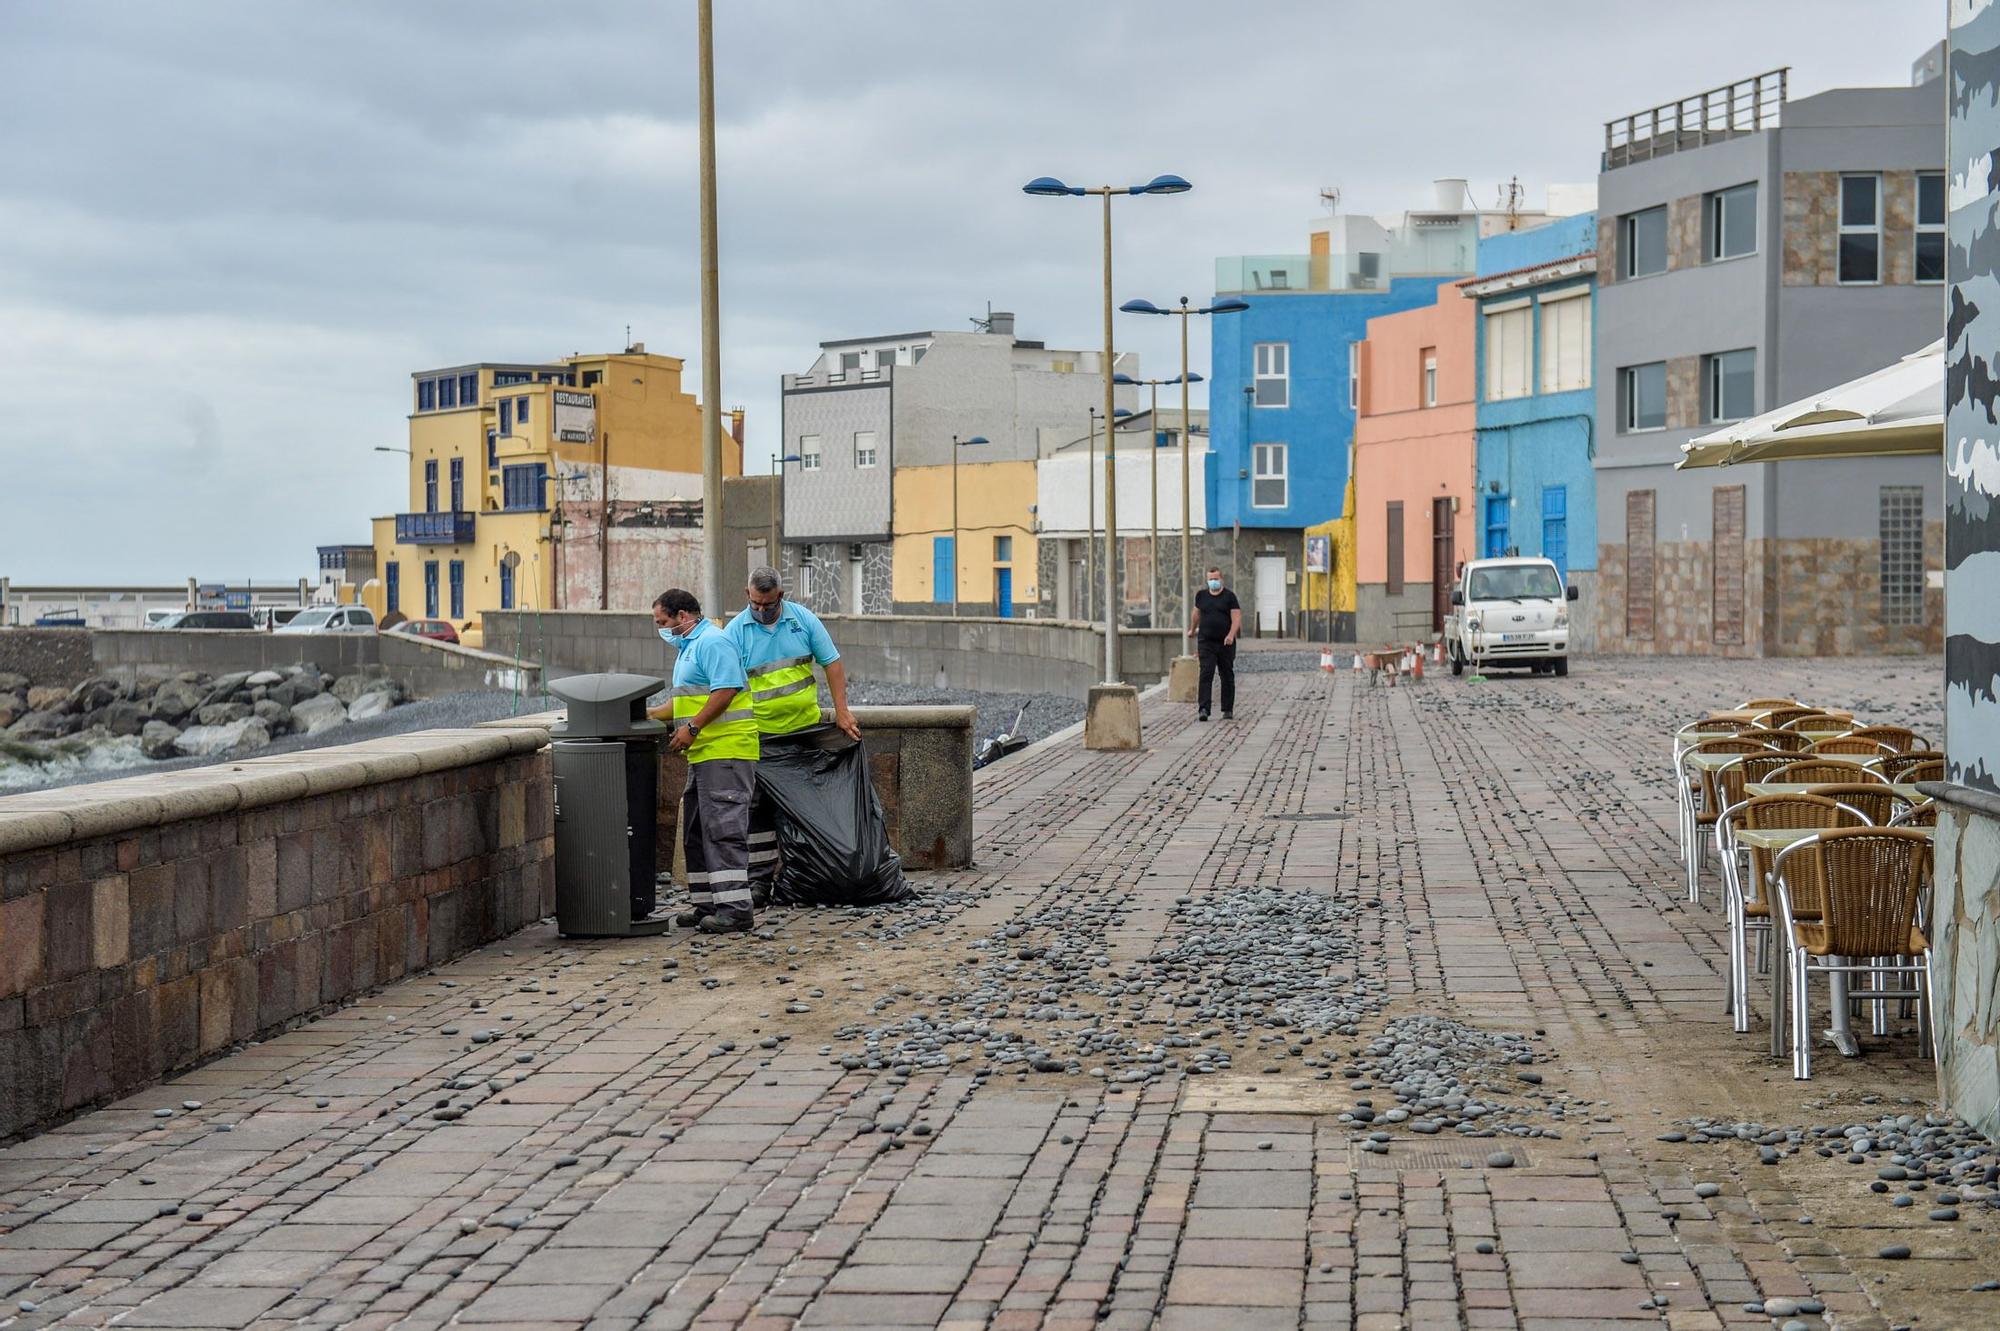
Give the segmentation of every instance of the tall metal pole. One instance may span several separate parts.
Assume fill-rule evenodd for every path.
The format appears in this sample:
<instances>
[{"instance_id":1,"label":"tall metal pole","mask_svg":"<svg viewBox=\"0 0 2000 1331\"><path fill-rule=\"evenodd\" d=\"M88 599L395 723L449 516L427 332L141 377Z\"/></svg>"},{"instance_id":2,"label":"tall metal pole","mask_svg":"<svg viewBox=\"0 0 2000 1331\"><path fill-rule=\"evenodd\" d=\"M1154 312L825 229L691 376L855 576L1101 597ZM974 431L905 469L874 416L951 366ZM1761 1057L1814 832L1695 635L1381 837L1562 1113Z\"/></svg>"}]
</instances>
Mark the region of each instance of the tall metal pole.
<instances>
[{"instance_id":1,"label":"tall metal pole","mask_svg":"<svg viewBox=\"0 0 2000 1331\"><path fill-rule=\"evenodd\" d=\"M702 599L704 613L712 617L721 613L720 573L723 553L720 339L715 147L713 47L713 0L698 0L699 139L702 360L703 531L704 566Z\"/></svg>"},{"instance_id":2,"label":"tall metal pole","mask_svg":"<svg viewBox=\"0 0 2000 1331\"><path fill-rule=\"evenodd\" d=\"M1116 518L1114 340L1113 333L1111 188L1106 186L1103 199L1103 232L1104 416L1106 424L1105 476L1106 480L1105 509L1106 557L1104 564L1105 682L1116 683L1122 680L1118 616L1118 527Z\"/></svg>"},{"instance_id":3,"label":"tall metal pole","mask_svg":"<svg viewBox=\"0 0 2000 1331\"><path fill-rule=\"evenodd\" d=\"M766 561L775 569L782 569L782 561L778 552L779 530L779 517L782 481L782 453L773 456L772 462L772 478L770 516L770 534Z\"/></svg>"},{"instance_id":4,"label":"tall metal pole","mask_svg":"<svg viewBox=\"0 0 2000 1331\"><path fill-rule=\"evenodd\" d=\"M601 486L600 509L600 610L609 610L609 502L610 474L608 458L608 432L600 432Z\"/></svg>"},{"instance_id":5,"label":"tall metal pole","mask_svg":"<svg viewBox=\"0 0 2000 1331\"><path fill-rule=\"evenodd\" d=\"M1087 510L1086 577L1081 618L1087 622L1093 618L1090 599L1096 588L1096 570L1095 539L1097 530L1095 481L1096 469L1095 440L1096 408L1092 408L1087 443Z\"/></svg>"},{"instance_id":6,"label":"tall metal pole","mask_svg":"<svg viewBox=\"0 0 2000 1331\"><path fill-rule=\"evenodd\" d=\"M1188 298L1184 296L1181 300L1180 318L1181 328L1181 383L1182 391L1181 414L1182 425L1180 458L1181 468L1181 593L1180 614L1184 619L1191 615L1192 599L1190 465L1191 432L1189 398L1189 377Z\"/></svg>"},{"instance_id":7,"label":"tall metal pole","mask_svg":"<svg viewBox=\"0 0 2000 1331\"><path fill-rule=\"evenodd\" d=\"M1151 380L1151 404L1149 412L1149 436L1151 463L1151 509L1149 545L1150 584L1149 620L1155 627L1159 626L1159 578L1157 554L1158 526L1158 409L1157 380Z\"/></svg>"},{"instance_id":8,"label":"tall metal pole","mask_svg":"<svg viewBox=\"0 0 2000 1331\"><path fill-rule=\"evenodd\" d=\"M955 434L952 439L951 468L952 503L952 534L951 552L952 570L952 617L957 618L959 614L959 563L958 559L959 517L958 463L959 441Z\"/></svg>"}]
</instances>

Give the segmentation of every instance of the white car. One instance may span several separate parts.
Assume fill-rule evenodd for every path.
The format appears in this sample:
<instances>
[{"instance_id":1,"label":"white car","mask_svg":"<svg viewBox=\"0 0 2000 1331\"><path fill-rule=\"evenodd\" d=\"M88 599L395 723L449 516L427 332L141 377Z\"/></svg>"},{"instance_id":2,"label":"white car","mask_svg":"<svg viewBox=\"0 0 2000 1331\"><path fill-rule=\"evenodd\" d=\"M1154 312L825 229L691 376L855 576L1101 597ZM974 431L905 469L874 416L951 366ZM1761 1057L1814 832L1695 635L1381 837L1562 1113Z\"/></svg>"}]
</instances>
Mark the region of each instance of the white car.
<instances>
[{"instance_id":1,"label":"white car","mask_svg":"<svg viewBox=\"0 0 2000 1331\"><path fill-rule=\"evenodd\" d=\"M372 611L363 606L312 607L302 611L274 630L275 634L372 634L378 630Z\"/></svg>"},{"instance_id":2,"label":"white car","mask_svg":"<svg viewBox=\"0 0 2000 1331\"><path fill-rule=\"evenodd\" d=\"M1476 673L1497 666L1523 666L1538 674L1548 670L1559 676L1568 675L1570 620L1567 603L1577 599L1577 588L1565 585L1557 566L1546 558L1520 557L1468 561L1451 596L1452 610L1446 621L1445 638L1453 675L1461 675L1469 663Z\"/></svg>"}]
</instances>

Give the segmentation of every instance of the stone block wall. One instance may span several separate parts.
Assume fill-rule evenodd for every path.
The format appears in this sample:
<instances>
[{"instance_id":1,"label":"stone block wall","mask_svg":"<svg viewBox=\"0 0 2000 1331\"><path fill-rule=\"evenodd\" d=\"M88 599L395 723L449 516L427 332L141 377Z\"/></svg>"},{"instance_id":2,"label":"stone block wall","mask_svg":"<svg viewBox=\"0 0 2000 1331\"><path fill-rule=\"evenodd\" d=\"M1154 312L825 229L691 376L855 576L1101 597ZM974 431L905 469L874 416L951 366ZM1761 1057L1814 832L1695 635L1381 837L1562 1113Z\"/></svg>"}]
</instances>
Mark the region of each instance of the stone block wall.
<instances>
[{"instance_id":1,"label":"stone block wall","mask_svg":"<svg viewBox=\"0 0 2000 1331\"><path fill-rule=\"evenodd\" d=\"M1782 283L1787 286L1837 285L1840 172L1788 172L1784 174ZM1881 173L1881 284L1906 286L1914 281L1915 171L1886 171Z\"/></svg>"},{"instance_id":2,"label":"stone block wall","mask_svg":"<svg viewBox=\"0 0 2000 1331\"><path fill-rule=\"evenodd\" d=\"M93 673L92 635L90 630L73 628L0 628L0 674L23 674L33 683L46 686L74 685Z\"/></svg>"},{"instance_id":3,"label":"stone block wall","mask_svg":"<svg viewBox=\"0 0 2000 1331\"><path fill-rule=\"evenodd\" d=\"M1651 637L1627 634L1627 547L1622 543L1600 544L1593 631L1595 651L1618 654L1750 656L1821 656L1935 653L1943 650L1943 593L1927 588L1920 624L1884 623L1879 603L1879 541L1833 538L1788 538L1745 541L1742 584L1742 634L1716 633L1714 546L1710 541L1660 542L1655 547L1655 614ZM1925 523L1926 567L1942 559L1942 524Z\"/></svg>"},{"instance_id":4,"label":"stone block wall","mask_svg":"<svg viewBox=\"0 0 2000 1331\"><path fill-rule=\"evenodd\" d=\"M545 732L524 730L434 731L233 764L0 798L0 1139L175 1073L226 1048L525 926L553 910L552 799Z\"/></svg>"}]
</instances>

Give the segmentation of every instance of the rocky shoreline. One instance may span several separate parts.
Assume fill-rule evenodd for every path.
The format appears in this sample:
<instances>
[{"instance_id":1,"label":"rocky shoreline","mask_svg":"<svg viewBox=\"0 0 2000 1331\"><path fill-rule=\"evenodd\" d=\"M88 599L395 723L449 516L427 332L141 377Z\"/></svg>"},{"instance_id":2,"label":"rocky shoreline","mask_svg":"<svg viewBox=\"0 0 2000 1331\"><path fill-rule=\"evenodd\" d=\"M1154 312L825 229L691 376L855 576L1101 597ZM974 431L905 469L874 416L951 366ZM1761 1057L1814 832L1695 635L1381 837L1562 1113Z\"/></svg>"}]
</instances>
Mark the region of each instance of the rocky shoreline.
<instances>
[{"instance_id":1,"label":"rocky shoreline","mask_svg":"<svg viewBox=\"0 0 2000 1331\"><path fill-rule=\"evenodd\" d=\"M147 759L248 756L286 735L318 735L340 726L381 716L406 700L402 686L393 679L356 674L330 678L311 665L211 676L192 672L147 676L128 681L98 675L68 687L35 685L23 675L0 673L0 789L8 769L86 762L95 755L110 759L110 765L136 765Z\"/></svg>"}]
</instances>

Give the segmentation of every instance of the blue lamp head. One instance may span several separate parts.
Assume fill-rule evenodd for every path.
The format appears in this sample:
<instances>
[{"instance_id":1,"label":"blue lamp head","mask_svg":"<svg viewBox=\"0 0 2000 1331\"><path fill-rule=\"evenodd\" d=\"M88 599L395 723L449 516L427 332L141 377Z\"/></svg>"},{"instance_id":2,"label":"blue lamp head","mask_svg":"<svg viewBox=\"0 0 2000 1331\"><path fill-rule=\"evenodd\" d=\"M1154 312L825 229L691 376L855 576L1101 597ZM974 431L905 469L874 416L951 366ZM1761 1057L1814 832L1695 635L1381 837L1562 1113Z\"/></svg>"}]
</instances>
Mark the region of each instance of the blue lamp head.
<instances>
[{"instance_id":1,"label":"blue lamp head","mask_svg":"<svg viewBox=\"0 0 2000 1331\"><path fill-rule=\"evenodd\" d=\"M1116 408L1113 412L1114 419L1117 419L1129 417L1133 414L1130 410L1122 408Z\"/></svg>"},{"instance_id":2,"label":"blue lamp head","mask_svg":"<svg viewBox=\"0 0 2000 1331\"><path fill-rule=\"evenodd\" d=\"M1116 372L1112 378L1112 383L1120 385L1137 385L1142 382L1122 372Z\"/></svg>"},{"instance_id":3,"label":"blue lamp head","mask_svg":"<svg viewBox=\"0 0 2000 1331\"><path fill-rule=\"evenodd\" d=\"M985 436L977 435L959 442L961 447L968 446L983 445L990 442Z\"/></svg>"},{"instance_id":4,"label":"blue lamp head","mask_svg":"<svg viewBox=\"0 0 2000 1331\"><path fill-rule=\"evenodd\" d=\"M1126 302L1119 307L1122 312L1138 314L1151 314L1155 315L1167 313L1148 300L1135 298Z\"/></svg>"},{"instance_id":5,"label":"blue lamp head","mask_svg":"<svg viewBox=\"0 0 2000 1331\"><path fill-rule=\"evenodd\" d=\"M1051 176L1036 177L1023 187L1024 192L1030 195L1049 197L1064 196L1083 193L1082 189L1070 187Z\"/></svg>"},{"instance_id":6,"label":"blue lamp head","mask_svg":"<svg viewBox=\"0 0 2000 1331\"><path fill-rule=\"evenodd\" d=\"M802 456L798 454L785 454L778 458L778 463L782 464L798 462L802 462Z\"/></svg>"},{"instance_id":7,"label":"blue lamp head","mask_svg":"<svg viewBox=\"0 0 2000 1331\"><path fill-rule=\"evenodd\" d=\"M1214 301L1204 312L1211 314L1233 313L1245 311L1249 308L1248 302L1233 296L1226 296Z\"/></svg>"},{"instance_id":8,"label":"blue lamp head","mask_svg":"<svg viewBox=\"0 0 2000 1331\"><path fill-rule=\"evenodd\" d=\"M1132 193L1173 194L1186 192L1192 188L1191 183L1180 176L1167 174L1155 177L1145 185L1133 187Z\"/></svg>"},{"instance_id":9,"label":"blue lamp head","mask_svg":"<svg viewBox=\"0 0 2000 1331\"><path fill-rule=\"evenodd\" d=\"M1183 382L1190 384L1204 382L1204 376L1198 372L1190 371L1180 377Z\"/></svg>"}]
</instances>

